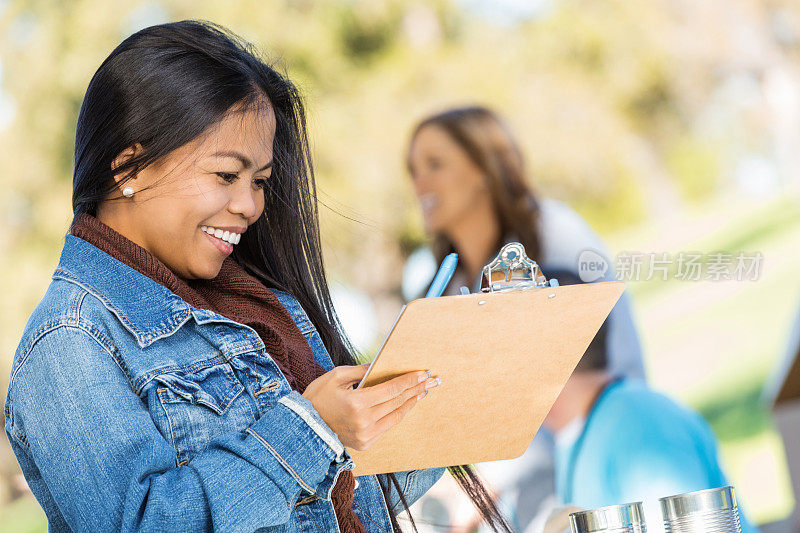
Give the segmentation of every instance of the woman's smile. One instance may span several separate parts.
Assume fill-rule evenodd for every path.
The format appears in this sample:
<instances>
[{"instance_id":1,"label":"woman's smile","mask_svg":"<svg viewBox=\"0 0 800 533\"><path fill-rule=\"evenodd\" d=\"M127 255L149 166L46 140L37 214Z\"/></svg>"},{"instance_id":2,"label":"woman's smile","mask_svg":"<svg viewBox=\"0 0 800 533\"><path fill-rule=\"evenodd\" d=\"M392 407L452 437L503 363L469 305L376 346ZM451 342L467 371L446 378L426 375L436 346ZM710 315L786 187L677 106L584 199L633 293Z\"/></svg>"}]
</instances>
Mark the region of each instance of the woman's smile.
<instances>
[{"instance_id":1,"label":"woman's smile","mask_svg":"<svg viewBox=\"0 0 800 533\"><path fill-rule=\"evenodd\" d=\"M201 226L201 230L215 247L225 256L229 255L233 250L233 246L238 243L244 230L234 231L227 229L217 228L210 226Z\"/></svg>"},{"instance_id":2,"label":"woman's smile","mask_svg":"<svg viewBox=\"0 0 800 533\"><path fill-rule=\"evenodd\" d=\"M419 196L419 201L422 208L425 216L429 217L437 206L438 206L439 202L438 196L432 193L428 193Z\"/></svg>"}]
</instances>

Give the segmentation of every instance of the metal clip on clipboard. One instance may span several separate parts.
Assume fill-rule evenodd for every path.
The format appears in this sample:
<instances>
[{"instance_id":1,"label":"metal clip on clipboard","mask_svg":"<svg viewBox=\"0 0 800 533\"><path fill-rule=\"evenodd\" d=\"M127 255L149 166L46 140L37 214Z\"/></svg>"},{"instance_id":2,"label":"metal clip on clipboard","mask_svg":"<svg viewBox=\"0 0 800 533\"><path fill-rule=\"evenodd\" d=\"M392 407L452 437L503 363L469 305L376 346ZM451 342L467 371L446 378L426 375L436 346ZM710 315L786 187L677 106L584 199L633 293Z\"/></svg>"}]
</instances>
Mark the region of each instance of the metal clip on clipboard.
<instances>
[{"instance_id":1,"label":"metal clip on clipboard","mask_svg":"<svg viewBox=\"0 0 800 533\"><path fill-rule=\"evenodd\" d=\"M512 242L503 246L497 256L482 269L482 280L486 280L487 286L481 288L481 292L497 292L520 291L558 286L558 282L555 278L548 281L535 261L527 257L524 247L520 242Z\"/></svg>"}]
</instances>

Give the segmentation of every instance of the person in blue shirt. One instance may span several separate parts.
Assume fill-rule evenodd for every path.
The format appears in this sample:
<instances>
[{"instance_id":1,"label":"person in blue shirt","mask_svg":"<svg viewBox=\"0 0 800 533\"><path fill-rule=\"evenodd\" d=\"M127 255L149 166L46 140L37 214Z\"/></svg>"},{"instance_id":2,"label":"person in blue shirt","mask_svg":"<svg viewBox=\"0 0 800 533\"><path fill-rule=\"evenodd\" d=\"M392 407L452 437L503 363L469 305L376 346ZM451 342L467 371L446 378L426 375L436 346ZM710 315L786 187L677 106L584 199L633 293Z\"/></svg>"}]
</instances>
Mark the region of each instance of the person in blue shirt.
<instances>
[{"instance_id":1,"label":"person in blue shirt","mask_svg":"<svg viewBox=\"0 0 800 533\"><path fill-rule=\"evenodd\" d=\"M643 501L648 531L660 531L663 523L657 498L729 485L718 458L717 443L712 430L699 414L664 395L649 389L642 381L616 377L608 371L605 343L608 328L604 323L593 340L544 421L544 425L554 433L556 444L555 462L557 494L561 505L573 505L586 509ZM580 283L579 279L567 272L549 272L562 285ZM740 506L739 512L743 532L758 531L746 518Z\"/></svg>"}]
</instances>

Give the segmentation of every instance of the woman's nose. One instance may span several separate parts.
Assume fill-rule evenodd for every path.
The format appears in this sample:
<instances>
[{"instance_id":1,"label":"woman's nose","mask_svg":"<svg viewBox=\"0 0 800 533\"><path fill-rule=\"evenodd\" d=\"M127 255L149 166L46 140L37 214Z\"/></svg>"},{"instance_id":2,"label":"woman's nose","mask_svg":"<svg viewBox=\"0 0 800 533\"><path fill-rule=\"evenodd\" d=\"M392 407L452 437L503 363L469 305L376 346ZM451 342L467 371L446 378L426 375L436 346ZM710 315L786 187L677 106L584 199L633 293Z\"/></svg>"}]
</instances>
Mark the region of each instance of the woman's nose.
<instances>
[{"instance_id":1,"label":"woman's nose","mask_svg":"<svg viewBox=\"0 0 800 533\"><path fill-rule=\"evenodd\" d=\"M418 197L428 192L429 184L427 179L423 175L423 173L417 173L412 176L412 181L415 192Z\"/></svg>"},{"instance_id":2,"label":"woman's nose","mask_svg":"<svg viewBox=\"0 0 800 533\"><path fill-rule=\"evenodd\" d=\"M229 211L235 214L240 214L247 219L252 219L257 215L261 205L263 204L256 195L264 195L263 190L259 188L254 190L249 180L240 179L234 188L233 195L230 200L228 206Z\"/></svg>"}]
</instances>

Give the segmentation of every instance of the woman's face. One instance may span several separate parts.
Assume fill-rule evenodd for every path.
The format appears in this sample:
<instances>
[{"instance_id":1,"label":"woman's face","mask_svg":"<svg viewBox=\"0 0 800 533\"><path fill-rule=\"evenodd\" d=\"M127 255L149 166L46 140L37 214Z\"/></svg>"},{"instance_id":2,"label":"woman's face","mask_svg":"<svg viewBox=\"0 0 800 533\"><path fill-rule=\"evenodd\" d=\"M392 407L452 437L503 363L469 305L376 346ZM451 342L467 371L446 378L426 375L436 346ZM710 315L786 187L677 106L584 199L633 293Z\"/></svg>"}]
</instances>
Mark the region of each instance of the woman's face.
<instances>
[{"instance_id":1,"label":"woman's face","mask_svg":"<svg viewBox=\"0 0 800 533\"><path fill-rule=\"evenodd\" d=\"M224 260L233 250L240 235L262 215L264 207L264 187L271 174L272 148L275 130L275 116L269 106L260 110L233 111L204 134L138 173L135 179L128 180L121 188L130 186L135 190L132 197L103 202L98 212L99 219L146 249L180 277L187 279L210 279L216 277Z\"/></svg>"},{"instance_id":2,"label":"woman's face","mask_svg":"<svg viewBox=\"0 0 800 533\"><path fill-rule=\"evenodd\" d=\"M447 233L478 208L491 201L484 175L463 150L444 129L436 125L427 125L420 129L412 140L409 151L408 166L423 213L427 230L433 233Z\"/></svg>"}]
</instances>

